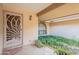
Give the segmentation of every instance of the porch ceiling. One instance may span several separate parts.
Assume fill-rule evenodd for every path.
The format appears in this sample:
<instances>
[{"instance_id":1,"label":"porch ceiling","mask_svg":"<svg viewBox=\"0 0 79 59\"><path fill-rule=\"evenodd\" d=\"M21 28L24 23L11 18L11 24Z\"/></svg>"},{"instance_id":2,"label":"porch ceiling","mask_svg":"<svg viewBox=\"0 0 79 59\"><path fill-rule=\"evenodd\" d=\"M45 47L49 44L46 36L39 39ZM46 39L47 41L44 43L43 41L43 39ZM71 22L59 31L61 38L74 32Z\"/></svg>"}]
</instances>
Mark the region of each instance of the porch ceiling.
<instances>
[{"instance_id":1,"label":"porch ceiling","mask_svg":"<svg viewBox=\"0 0 79 59\"><path fill-rule=\"evenodd\" d=\"M12 4L8 3L2 3L4 4L8 5L6 4L10 5L14 5L17 6L15 5L22 7L27 8L35 12L36 13L37 13L44 9L53 3L10 3Z\"/></svg>"},{"instance_id":2,"label":"porch ceiling","mask_svg":"<svg viewBox=\"0 0 79 59\"><path fill-rule=\"evenodd\" d=\"M74 14L78 14L79 12L79 4L77 3L73 3L69 4L71 3L67 3L63 5L48 12L44 14L39 16L39 20L44 21L52 19L60 18L66 16L68 16Z\"/></svg>"},{"instance_id":3,"label":"porch ceiling","mask_svg":"<svg viewBox=\"0 0 79 59\"><path fill-rule=\"evenodd\" d=\"M27 7L36 13L37 13L44 9L53 3L20 3L22 4L18 4L24 7Z\"/></svg>"}]
</instances>

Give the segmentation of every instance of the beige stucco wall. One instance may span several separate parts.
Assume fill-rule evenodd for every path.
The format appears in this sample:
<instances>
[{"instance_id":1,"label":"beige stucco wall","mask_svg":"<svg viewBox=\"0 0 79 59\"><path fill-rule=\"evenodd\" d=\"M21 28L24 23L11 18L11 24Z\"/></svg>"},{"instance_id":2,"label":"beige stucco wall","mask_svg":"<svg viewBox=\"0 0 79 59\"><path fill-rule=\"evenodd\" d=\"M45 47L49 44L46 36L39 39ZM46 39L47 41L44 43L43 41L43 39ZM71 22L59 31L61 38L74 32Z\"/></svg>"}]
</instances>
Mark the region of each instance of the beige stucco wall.
<instances>
[{"instance_id":1,"label":"beige stucco wall","mask_svg":"<svg viewBox=\"0 0 79 59\"><path fill-rule=\"evenodd\" d=\"M2 53L3 45L3 15L2 17L3 14L2 9L2 5L0 3L0 55Z\"/></svg>"},{"instance_id":2,"label":"beige stucco wall","mask_svg":"<svg viewBox=\"0 0 79 59\"><path fill-rule=\"evenodd\" d=\"M3 32L3 24L2 26L3 22L1 21L3 21L2 17L3 17L2 13L3 15L2 11L5 10L13 12L15 12L23 14L23 45L26 45L31 44L35 41L34 40L38 39L38 19L35 13L30 10L27 8L25 8L15 4L2 4L2 7L0 4L0 53L2 49L2 44L3 36L2 38ZM31 14L32 16L32 20L30 22L29 17Z\"/></svg>"}]
</instances>

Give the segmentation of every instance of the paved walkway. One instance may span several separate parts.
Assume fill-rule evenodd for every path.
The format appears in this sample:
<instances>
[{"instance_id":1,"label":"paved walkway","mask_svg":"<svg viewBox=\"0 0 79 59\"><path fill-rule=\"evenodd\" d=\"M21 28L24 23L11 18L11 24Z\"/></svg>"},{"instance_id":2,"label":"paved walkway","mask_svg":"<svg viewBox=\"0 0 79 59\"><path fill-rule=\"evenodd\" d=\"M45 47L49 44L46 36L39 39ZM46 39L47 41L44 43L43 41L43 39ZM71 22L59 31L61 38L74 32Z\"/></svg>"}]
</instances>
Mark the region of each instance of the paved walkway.
<instances>
[{"instance_id":1,"label":"paved walkway","mask_svg":"<svg viewBox=\"0 0 79 59\"><path fill-rule=\"evenodd\" d=\"M22 50L19 52L15 54L17 55L55 55L54 50L50 48L46 47L39 48L33 45L28 45L30 46L24 46Z\"/></svg>"}]
</instances>

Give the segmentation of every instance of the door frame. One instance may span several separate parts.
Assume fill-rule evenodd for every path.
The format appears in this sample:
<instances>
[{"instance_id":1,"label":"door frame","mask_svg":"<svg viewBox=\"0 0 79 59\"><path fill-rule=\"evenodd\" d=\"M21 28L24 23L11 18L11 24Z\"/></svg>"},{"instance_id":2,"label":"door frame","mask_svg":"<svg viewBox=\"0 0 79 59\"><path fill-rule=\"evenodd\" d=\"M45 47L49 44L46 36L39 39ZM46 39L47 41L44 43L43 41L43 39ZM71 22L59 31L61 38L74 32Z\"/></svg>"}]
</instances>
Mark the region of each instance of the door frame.
<instances>
[{"instance_id":1,"label":"door frame","mask_svg":"<svg viewBox=\"0 0 79 59\"><path fill-rule=\"evenodd\" d=\"M21 15L22 19L21 22L22 20L22 48L23 46L23 14L11 11L5 10L3 10L3 51L4 49L4 45L5 41L4 43L5 37L5 33L6 35L5 30L5 13L9 12L10 13L17 14ZM3 53L3 52L2 51L2 53Z\"/></svg>"}]
</instances>

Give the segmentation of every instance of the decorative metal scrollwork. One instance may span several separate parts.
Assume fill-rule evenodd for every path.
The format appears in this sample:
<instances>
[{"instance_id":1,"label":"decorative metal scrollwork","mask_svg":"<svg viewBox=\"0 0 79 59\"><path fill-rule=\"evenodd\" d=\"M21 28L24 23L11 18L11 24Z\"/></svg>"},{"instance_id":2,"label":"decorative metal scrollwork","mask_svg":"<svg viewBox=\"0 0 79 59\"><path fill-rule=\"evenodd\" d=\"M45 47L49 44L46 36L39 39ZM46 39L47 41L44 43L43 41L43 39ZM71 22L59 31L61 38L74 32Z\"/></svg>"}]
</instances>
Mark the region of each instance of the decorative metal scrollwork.
<instances>
[{"instance_id":1,"label":"decorative metal scrollwork","mask_svg":"<svg viewBox=\"0 0 79 59\"><path fill-rule=\"evenodd\" d=\"M21 17L19 16L7 14L6 17L7 21L6 34L7 41L8 41L14 38L17 39L15 38L20 38L20 36L21 24L20 26L21 20L20 22Z\"/></svg>"}]
</instances>

